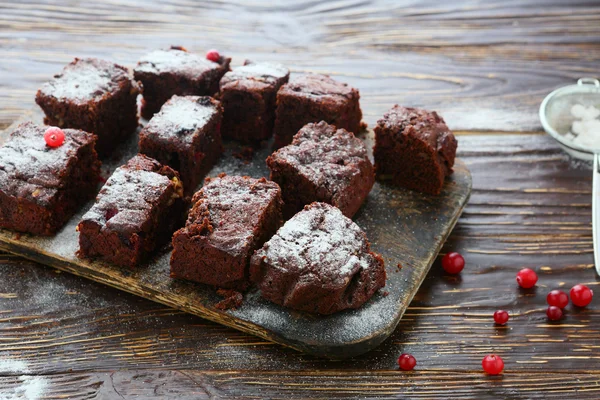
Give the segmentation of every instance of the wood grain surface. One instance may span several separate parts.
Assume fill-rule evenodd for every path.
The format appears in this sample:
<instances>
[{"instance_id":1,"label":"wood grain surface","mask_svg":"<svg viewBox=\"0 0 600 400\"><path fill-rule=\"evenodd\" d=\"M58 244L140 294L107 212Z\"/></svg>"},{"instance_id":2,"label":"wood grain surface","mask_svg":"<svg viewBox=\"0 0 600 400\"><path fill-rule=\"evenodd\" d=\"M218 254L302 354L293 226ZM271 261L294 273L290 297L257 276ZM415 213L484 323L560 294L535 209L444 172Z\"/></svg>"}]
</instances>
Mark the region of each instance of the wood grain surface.
<instances>
[{"instance_id":1,"label":"wood grain surface","mask_svg":"<svg viewBox=\"0 0 600 400\"><path fill-rule=\"evenodd\" d=\"M0 124L6 126L31 108L35 89L74 56L103 56L130 65L148 49L179 43L200 51L214 46L233 55L236 64L247 58L282 61L296 71L326 71L359 87L368 124L395 102L437 108L459 134L459 154L473 174L474 188L470 203L443 251L461 251L468 263L460 277L447 277L436 263L394 334L376 350L350 361L332 362L309 356L153 303L7 255L0 256L0 394L13 397L42 388L40 398L159 398L286 398L395 398L535 399L600 398L600 322L598 300L582 311L568 308L564 321L549 324L545 317L545 294L551 289L582 283L599 288L593 268L591 221L591 172L588 166L569 160L548 136L537 134L514 135L510 133L540 131L536 109L546 93L583 75L597 75L600 62L600 7L597 1L528 0L495 2L467 1L342 0L338 1L198 1L186 0L94 2L93 8L83 1L6 1L0 3ZM495 351L505 359L506 369L501 377L488 377L481 372L481 357ZM536 290L518 290L513 275L525 265L536 269L541 277ZM397 372L396 359L401 352L412 352L419 361L415 372ZM506 327L494 327L491 314L498 308L508 309L513 317Z\"/></svg>"}]
</instances>

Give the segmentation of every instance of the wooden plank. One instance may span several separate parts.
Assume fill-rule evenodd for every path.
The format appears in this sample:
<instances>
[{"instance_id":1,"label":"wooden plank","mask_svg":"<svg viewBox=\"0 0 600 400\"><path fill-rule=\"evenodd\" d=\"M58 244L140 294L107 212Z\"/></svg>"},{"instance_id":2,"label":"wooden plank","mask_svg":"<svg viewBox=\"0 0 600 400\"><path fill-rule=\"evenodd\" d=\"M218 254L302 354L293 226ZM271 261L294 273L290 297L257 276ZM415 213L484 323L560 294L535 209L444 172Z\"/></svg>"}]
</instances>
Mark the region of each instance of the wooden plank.
<instances>
[{"instance_id":1,"label":"wooden plank","mask_svg":"<svg viewBox=\"0 0 600 400\"><path fill-rule=\"evenodd\" d=\"M75 255L79 247L77 225L92 202L78 211L56 236L44 238L0 230L0 250L20 255L24 257L211 320L305 352L331 358L346 358L367 352L377 346L392 333L456 222L469 197L471 189L471 176L464 164L457 160L452 174L439 196L429 196L379 183L375 184L364 205L355 216L354 221L367 233L374 251L382 255L386 263L387 278L385 292L381 289L371 300L358 309L320 317L287 309L263 300L255 289L245 293L242 306L234 310L219 310L216 306L221 299L212 287L170 278L170 250L161 252L150 262L131 271L105 263L80 259ZM209 173L209 177L223 173L261 177L270 175L264 161L271 152L270 144L254 151L253 160L239 160L231 155L239 150L239 145L231 143L215 167ZM104 160L103 169L108 174L137 153L137 134L122 146L122 156L115 160ZM374 142L372 130L364 136L370 150ZM32 119L40 124L44 114L35 111ZM0 134L5 139L9 133L9 129ZM399 272L398 265L406 267Z\"/></svg>"},{"instance_id":2,"label":"wooden plank","mask_svg":"<svg viewBox=\"0 0 600 400\"><path fill-rule=\"evenodd\" d=\"M444 3L376 0L320 2L298 0L281 2L263 1L244 2L180 1L165 3L159 1L97 2L93 8L84 3L39 1L23 2L10 1L0 5L0 87L0 126L6 126L31 107L36 89L75 56L93 56L107 58L131 66L148 50L180 43L197 52L215 47L233 56L235 66L247 58L285 63L294 73L309 71L329 73L360 88L366 121L372 125L394 102L440 110L452 129L460 130L532 131L541 129L537 116L537 108L544 96L556 87L570 84L583 75L596 75L600 52L600 12L593 2L548 0L486 4L463 0Z\"/></svg>"}]
</instances>

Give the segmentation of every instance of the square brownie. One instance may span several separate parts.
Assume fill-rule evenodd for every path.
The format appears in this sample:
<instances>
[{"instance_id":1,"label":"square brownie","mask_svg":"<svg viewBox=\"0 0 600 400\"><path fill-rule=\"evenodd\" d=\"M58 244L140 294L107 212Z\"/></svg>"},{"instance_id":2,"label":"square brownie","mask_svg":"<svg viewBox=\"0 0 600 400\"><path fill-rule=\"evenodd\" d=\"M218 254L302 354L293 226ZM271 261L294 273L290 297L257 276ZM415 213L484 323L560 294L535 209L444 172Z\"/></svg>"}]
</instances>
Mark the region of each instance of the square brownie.
<instances>
[{"instance_id":1,"label":"square brownie","mask_svg":"<svg viewBox=\"0 0 600 400\"><path fill-rule=\"evenodd\" d=\"M222 174L215 178L207 178L203 187L192 199L193 206L189 213L185 227L176 232L173 237L173 252L171 258L171 276L225 288L243 289L247 286L249 261L254 251L273 235L282 223L282 209L281 192L278 185L264 178L256 179L244 176L227 176Z\"/></svg>"},{"instance_id":2,"label":"square brownie","mask_svg":"<svg viewBox=\"0 0 600 400\"><path fill-rule=\"evenodd\" d=\"M137 97L141 89L137 82L133 81L127 68L110 62L93 58L80 59L76 58L73 62L67 65L62 71L39 89L36 95L36 102L42 109L46 116L44 120L44 124L66 128L74 128L93 133L98 136L96 150L102 156L106 156L129 135L135 132L138 126Z\"/></svg>"},{"instance_id":3,"label":"square brownie","mask_svg":"<svg viewBox=\"0 0 600 400\"><path fill-rule=\"evenodd\" d=\"M100 164L95 149L97 136L80 130L67 129L63 130L65 137L64 142L58 147L49 147L43 137L47 128L29 122L18 125L0 150L0 227L40 235L52 235L59 230L78 208L93 197L99 182L100 172Z\"/></svg>"},{"instance_id":4,"label":"square brownie","mask_svg":"<svg viewBox=\"0 0 600 400\"><path fill-rule=\"evenodd\" d=\"M386 273L382 257L371 251L369 242L364 232L350 219L344 216L338 208L324 203L313 203L289 220L277 232L261 249L257 250L251 260L250 275L251 281L257 284L263 298L280 305L298 310L322 314L330 314L346 309L358 308L371 298L379 289L385 286Z\"/></svg>"},{"instance_id":5,"label":"square brownie","mask_svg":"<svg viewBox=\"0 0 600 400\"><path fill-rule=\"evenodd\" d=\"M144 88L142 108L142 116L147 119L160 110L163 104L174 95L187 95L210 96L219 91L219 82L223 76L229 69L231 58L220 56L219 62L214 62L201 55L191 53L181 47L172 47L167 50L156 50L142 57L134 69L134 79L141 81Z\"/></svg>"},{"instance_id":6,"label":"square brownie","mask_svg":"<svg viewBox=\"0 0 600 400\"><path fill-rule=\"evenodd\" d=\"M452 173L457 146L457 141L443 119L435 111L431 112L421 109L403 107L396 105L379 120L375 129L375 141L374 154L376 174L378 179L391 181L392 184L425 193L437 195L441 192L446 177Z\"/></svg>"},{"instance_id":7,"label":"square brownie","mask_svg":"<svg viewBox=\"0 0 600 400\"><path fill-rule=\"evenodd\" d=\"M288 82L289 76L289 70L280 64L264 63L254 63L247 60L244 65L226 73L220 83L220 99L223 104L224 110L223 131L224 137L235 139L244 142L258 142L268 139L272 134L275 117L275 109L277 92L283 84Z\"/></svg>"},{"instance_id":8,"label":"square brownie","mask_svg":"<svg viewBox=\"0 0 600 400\"><path fill-rule=\"evenodd\" d=\"M275 140L274 147L279 148L290 143L294 135L307 123L323 121L356 134L360 131L362 115L359 103L359 91L345 84L337 81L325 75L309 74L292 79L279 90L277 97L276 119L274 129Z\"/></svg>"},{"instance_id":9,"label":"square brownie","mask_svg":"<svg viewBox=\"0 0 600 400\"><path fill-rule=\"evenodd\" d=\"M215 163L222 152L221 132L222 108L218 101L207 96L179 96L175 95L163 105L159 113L155 114L140 133L139 148L140 152L159 161L163 164L168 165L179 172L187 193L193 193L203 177Z\"/></svg>"},{"instance_id":10,"label":"square brownie","mask_svg":"<svg viewBox=\"0 0 600 400\"><path fill-rule=\"evenodd\" d=\"M183 189L177 172L167 166L163 166L155 160L140 154L132 158L124 165L116 169L100 191L93 206L83 217L77 228L79 232L80 257L98 258L120 266L134 268L144 261L158 247L169 242L173 231L183 223L184 211Z\"/></svg>"},{"instance_id":11,"label":"square brownie","mask_svg":"<svg viewBox=\"0 0 600 400\"><path fill-rule=\"evenodd\" d=\"M374 169L367 155L367 150L363 142L345 129L339 129L323 121L307 124L295 135L292 143L280 149L267 158L267 164L271 172L270 179L279 184L282 190L284 205L284 215L287 219L292 216L306 205L316 201L329 203L339 208L350 219L358 210L368 195L375 181Z\"/></svg>"}]
</instances>

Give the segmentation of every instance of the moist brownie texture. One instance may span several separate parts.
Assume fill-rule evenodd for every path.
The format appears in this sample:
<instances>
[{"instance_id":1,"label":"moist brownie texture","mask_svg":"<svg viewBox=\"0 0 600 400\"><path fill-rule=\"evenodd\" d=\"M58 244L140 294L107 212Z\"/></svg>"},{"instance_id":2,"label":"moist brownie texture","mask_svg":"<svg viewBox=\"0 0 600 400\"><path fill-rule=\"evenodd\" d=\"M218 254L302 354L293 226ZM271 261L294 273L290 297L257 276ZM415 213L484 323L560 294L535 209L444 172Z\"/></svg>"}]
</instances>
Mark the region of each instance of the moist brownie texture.
<instances>
[{"instance_id":1,"label":"moist brownie texture","mask_svg":"<svg viewBox=\"0 0 600 400\"><path fill-rule=\"evenodd\" d=\"M415 108L409 108L396 105L379 120L375 129L375 140L374 155L376 172L378 179L390 180L393 184L429 194L440 194L446 177L452 173L457 145L456 139L443 120L437 113Z\"/></svg>"},{"instance_id":2,"label":"moist brownie texture","mask_svg":"<svg viewBox=\"0 0 600 400\"><path fill-rule=\"evenodd\" d=\"M339 208L350 219L358 210L371 190L375 179L373 166L368 158L365 144L353 134L343 129L338 129L322 121L308 124L295 135L292 143L280 149L267 158L267 164L271 172L270 179L278 183L282 189L284 204L284 216L291 217L307 204L317 201L329 203Z\"/></svg>"},{"instance_id":3,"label":"moist brownie texture","mask_svg":"<svg viewBox=\"0 0 600 400\"><path fill-rule=\"evenodd\" d=\"M231 59L221 56L219 62L213 62L200 55L188 52L180 47L173 47L167 50L159 50L151 52L140 59L134 70L135 79L140 80L143 84L144 90L142 110L142 116L147 119L151 118L154 113L158 112L163 104L174 95L187 95L210 96L219 91L219 81L228 70Z\"/></svg>"},{"instance_id":4,"label":"moist brownie texture","mask_svg":"<svg viewBox=\"0 0 600 400\"><path fill-rule=\"evenodd\" d=\"M264 178L259 179L237 176L227 176L223 174L215 178L207 178L204 187L193 196L193 207L189 213L186 225L173 236L173 252L171 258L171 276L220 287L244 289L247 285L249 260L254 251L273 235L282 223L282 203L279 185Z\"/></svg>"},{"instance_id":5,"label":"moist brownie texture","mask_svg":"<svg viewBox=\"0 0 600 400\"><path fill-rule=\"evenodd\" d=\"M361 128L362 113L359 104L359 91L346 84L336 81L328 76L315 74L309 74L292 79L280 89L277 95L277 101L276 118L274 130L275 134L275 149L290 144L294 135L307 123L323 121L357 134Z\"/></svg>"},{"instance_id":6,"label":"moist brownie texture","mask_svg":"<svg viewBox=\"0 0 600 400\"><path fill-rule=\"evenodd\" d=\"M174 230L183 223L184 210L183 189L177 172L144 155L136 155L124 165L116 169L101 190L94 205L83 217L78 226L80 250L79 257L99 258L120 266L135 267L145 260L149 254L162 245L168 243Z\"/></svg>"},{"instance_id":7,"label":"moist brownie texture","mask_svg":"<svg viewBox=\"0 0 600 400\"><path fill-rule=\"evenodd\" d=\"M159 161L164 164L168 165L179 172L187 193L192 193L198 185L206 172L214 165L222 152L221 129L222 109L219 102L207 96L186 96L182 97L175 95L163 105L160 112L153 117L141 132L139 144L140 152Z\"/></svg>"},{"instance_id":8,"label":"moist brownie texture","mask_svg":"<svg viewBox=\"0 0 600 400\"><path fill-rule=\"evenodd\" d=\"M293 309L322 314L331 314L345 309L358 308L373 296L376 291L385 285L386 276L383 259L378 255L370 251L370 245L364 232L351 220L343 215L339 209L324 203L313 203L289 220L252 258L250 270L251 280L258 285L263 297L273 302Z\"/></svg>"},{"instance_id":9,"label":"moist brownie texture","mask_svg":"<svg viewBox=\"0 0 600 400\"><path fill-rule=\"evenodd\" d=\"M36 102L43 110L46 116L44 120L45 124L66 128L75 128L96 134L98 138L96 149L101 156L107 155L129 135L135 131L138 125L137 104L137 97L140 92L140 87L137 82L132 80L127 68L110 62L93 58L80 59L76 58L73 62L67 65L60 74L54 76L52 80L42 86L36 94Z\"/></svg>"},{"instance_id":10,"label":"moist brownie texture","mask_svg":"<svg viewBox=\"0 0 600 400\"><path fill-rule=\"evenodd\" d=\"M289 78L289 70L280 64L264 63L253 63L247 60L244 65L226 73L220 83L220 97L224 108L223 136L245 142L256 142L267 139L271 136L275 117L275 107L277 91Z\"/></svg>"},{"instance_id":11,"label":"moist brownie texture","mask_svg":"<svg viewBox=\"0 0 600 400\"><path fill-rule=\"evenodd\" d=\"M28 122L20 125L13 131L10 137L0 149L0 227L40 235L51 235L61 228L80 206L92 198L98 185L100 174L100 164L95 150L96 136L80 130L64 129L65 139L61 146L53 148L47 146L44 137L46 128Z\"/></svg>"}]
</instances>

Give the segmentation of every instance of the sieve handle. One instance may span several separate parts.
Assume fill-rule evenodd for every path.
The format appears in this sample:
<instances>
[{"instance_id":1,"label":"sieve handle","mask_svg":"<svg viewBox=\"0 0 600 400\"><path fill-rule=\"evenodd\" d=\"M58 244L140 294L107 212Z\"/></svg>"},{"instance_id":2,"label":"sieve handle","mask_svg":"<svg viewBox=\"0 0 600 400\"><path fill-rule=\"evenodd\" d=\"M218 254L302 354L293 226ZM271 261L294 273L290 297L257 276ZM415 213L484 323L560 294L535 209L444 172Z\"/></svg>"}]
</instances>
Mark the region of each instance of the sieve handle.
<instances>
[{"instance_id":1,"label":"sieve handle","mask_svg":"<svg viewBox=\"0 0 600 400\"><path fill-rule=\"evenodd\" d=\"M596 271L600 276L600 153L594 153L593 170L593 179L592 202L592 220L593 238L594 260Z\"/></svg>"},{"instance_id":2,"label":"sieve handle","mask_svg":"<svg viewBox=\"0 0 600 400\"><path fill-rule=\"evenodd\" d=\"M598 88L600 87L600 82L598 79L587 77L582 78L578 79L577 84L578 85L580 86L585 85L593 85Z\"/></svg>"}]
</instances>

